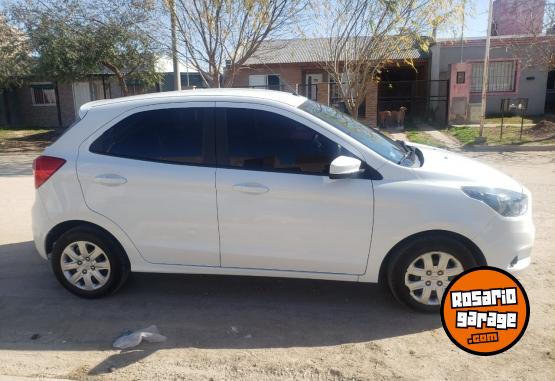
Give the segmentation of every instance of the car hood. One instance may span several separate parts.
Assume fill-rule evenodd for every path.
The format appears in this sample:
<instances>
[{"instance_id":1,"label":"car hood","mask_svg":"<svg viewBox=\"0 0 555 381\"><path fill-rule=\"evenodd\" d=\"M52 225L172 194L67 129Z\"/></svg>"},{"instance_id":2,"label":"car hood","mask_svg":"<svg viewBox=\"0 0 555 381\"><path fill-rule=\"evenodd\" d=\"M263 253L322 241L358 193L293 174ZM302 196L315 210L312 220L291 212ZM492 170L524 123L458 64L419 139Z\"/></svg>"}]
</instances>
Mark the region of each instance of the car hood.
<instances>
[{"instance_id":1,"label":"car hood","mask_svg":"<svg viewBox=\"0 0 555 381\"><path fill-rule=\"evenodd\" d=\"M418 176L424 179L450 181L458 181L464 184L506 189L518 192L522 192L523 188L516 180L493 168L480 162L449 151L419 144L410 144L420 149L424 157L424 162L422 167L413 169Z\"/></svg>"}]
</instances>

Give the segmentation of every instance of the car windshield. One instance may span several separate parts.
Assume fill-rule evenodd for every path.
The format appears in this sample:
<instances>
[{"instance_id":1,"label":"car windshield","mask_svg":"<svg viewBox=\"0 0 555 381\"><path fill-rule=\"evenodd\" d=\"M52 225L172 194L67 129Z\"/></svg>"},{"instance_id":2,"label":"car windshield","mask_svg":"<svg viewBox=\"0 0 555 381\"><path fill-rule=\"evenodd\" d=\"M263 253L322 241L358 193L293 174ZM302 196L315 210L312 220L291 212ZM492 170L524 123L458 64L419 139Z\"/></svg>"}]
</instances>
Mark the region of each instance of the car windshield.
<instances>
[{"instance_id":1,"label":"car windshield","mask_svg":"<svg viewBox=\"0 0 555 381\"><path fill-rule=\"evenodd\" d=\"M332 108L310 100L307 100L298 107L305 111L328 123L366 146L383 157L395 163L401 163L406 156L406 150L399 144L375 130L366 126L347 115Z\"/></svg>"}]
</instances>

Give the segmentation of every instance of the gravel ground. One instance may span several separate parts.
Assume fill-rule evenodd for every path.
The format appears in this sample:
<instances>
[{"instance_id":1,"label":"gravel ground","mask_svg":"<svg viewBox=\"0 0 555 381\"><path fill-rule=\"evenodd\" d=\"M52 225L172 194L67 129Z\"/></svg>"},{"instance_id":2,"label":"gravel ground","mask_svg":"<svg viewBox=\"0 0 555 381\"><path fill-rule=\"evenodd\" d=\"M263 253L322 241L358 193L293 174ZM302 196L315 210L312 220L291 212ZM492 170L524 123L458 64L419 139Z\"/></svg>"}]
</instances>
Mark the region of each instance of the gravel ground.
<instances>
[{"instance_id":1,"label":"gravel ground","mask_svg":"<svg viewBox=\"0 0 555 381\"><path fill-rule=\"evenodd\" d=\"M288 379L311 380L414 379L485 380L503 379L542 380L555 379L555 322L553 237L555 217L555 153L490 153L470 155L501 169L524 183L534 194L534 208L537 236L532 266L519 277L531 300L531 317L527 332L518 344L505 353L491 357L476 357L461 351L450 342L443 330L438 316L416 314L395 303L379 286L349 283L240 277L134 274L127 285L116 295L100 300L88 301L73 297L57 284L48 267L36 254L31 239L29 210L33 197L32 179L24 161L4 155L0 157L0 296L0 375L38 377L52 377L83 380L225 380L229 379L262 380ZM111 349L111 342L121 332L145 327L155 323L168 339L164 344L142 344L134 350L118 351Z\"/></svg>"}]
</instances>

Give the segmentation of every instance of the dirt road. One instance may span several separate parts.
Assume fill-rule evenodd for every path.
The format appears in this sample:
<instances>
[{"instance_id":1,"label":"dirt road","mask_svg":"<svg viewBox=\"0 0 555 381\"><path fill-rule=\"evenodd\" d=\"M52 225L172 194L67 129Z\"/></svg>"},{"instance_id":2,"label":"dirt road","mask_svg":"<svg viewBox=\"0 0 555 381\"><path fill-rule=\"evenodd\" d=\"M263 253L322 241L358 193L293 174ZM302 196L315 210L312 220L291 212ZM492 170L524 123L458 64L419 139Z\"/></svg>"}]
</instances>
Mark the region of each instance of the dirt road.
<instances>
[{"instance_id":1,"label":"dirt road","mask_svg":"<svg viewBox=\"0 0 555 381\"><path fill-rule=\"evenodd\" d=\"M531 302L531 317L527 332L519 343L506 353L491 357L476 357L461 351L451 343L443 331L439 317L417 314L397 304L379 286L349 283L236 277L134 274L124 289L110 298L92 301L83 300L70 295L57 284L48 267L36 254L31 241L29 208L33 198L32 181L25 163L0 156L0 336L0 375L36 376L88 380L229 380L233 379L254 380L294 379L313 380L447 379L452 380L481 379L542 380L555 379L555 259L554 255L555 193L555 153L550 153L474 154L472 155L516 177L533 191L537 237L532 267L519 277L527 291ZM162 344L142 344L133 351L116 351L111 349L111 341L123 331L145 327L154 323L169 340Z\"/></svg>"}]
</instances>

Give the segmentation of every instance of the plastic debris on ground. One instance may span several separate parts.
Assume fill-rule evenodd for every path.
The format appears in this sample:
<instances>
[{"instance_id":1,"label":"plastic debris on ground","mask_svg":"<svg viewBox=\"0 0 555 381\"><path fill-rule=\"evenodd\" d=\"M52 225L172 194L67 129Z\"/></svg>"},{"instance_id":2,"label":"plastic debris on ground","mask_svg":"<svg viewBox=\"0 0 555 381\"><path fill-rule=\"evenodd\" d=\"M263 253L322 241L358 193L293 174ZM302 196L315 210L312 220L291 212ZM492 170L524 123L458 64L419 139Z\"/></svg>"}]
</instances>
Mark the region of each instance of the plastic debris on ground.
<instances>
[{"instance_id":1,"label":"plastic debris on ground","mask_svg":"<svg viewBox=\"0 0 555 381\"><path fill-rule=\"evenodd\" d=\"M128 331L116 339L113 343L113 347L120 349L125 349L134 347L140 344L143 339L149 342L153 343L157 343L166 341L166 336L161 335L156 325L152 325L147 328L135 331Z\"/></svg>"}]
</instances>

